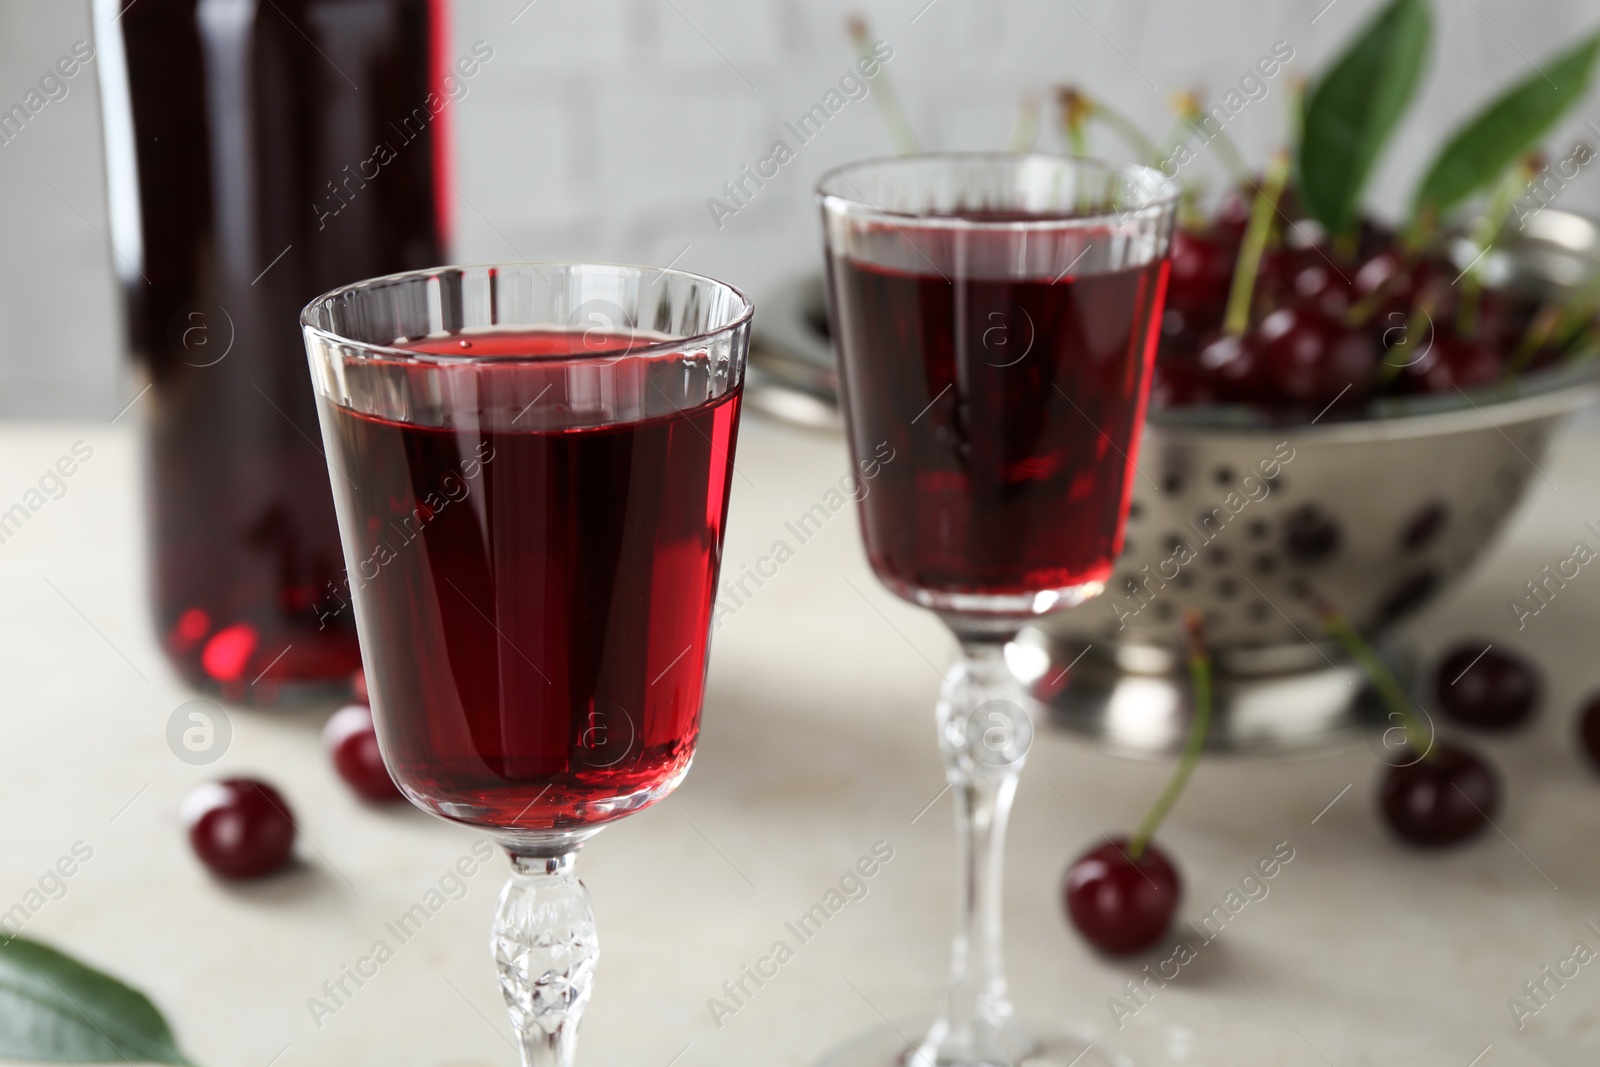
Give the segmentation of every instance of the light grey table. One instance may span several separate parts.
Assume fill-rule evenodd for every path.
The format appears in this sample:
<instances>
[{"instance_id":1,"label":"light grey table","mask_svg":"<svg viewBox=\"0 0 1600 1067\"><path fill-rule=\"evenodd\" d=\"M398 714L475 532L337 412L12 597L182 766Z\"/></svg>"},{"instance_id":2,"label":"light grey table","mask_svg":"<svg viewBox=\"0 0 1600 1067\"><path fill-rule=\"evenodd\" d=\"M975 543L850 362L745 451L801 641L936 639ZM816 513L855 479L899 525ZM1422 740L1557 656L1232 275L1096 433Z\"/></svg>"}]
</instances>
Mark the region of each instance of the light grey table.
<instances>
[{"instance_id":1,"label":"light grey table","mask_svg":"<svg viewBox=\"0 0 1600 1067\"><path fill-rule=\"evenodd\" d=\"M163 1007L193 1058L209 1067L344 1065L464 1067L515 1062L485 942L503 866L483 866L403 944L385 926L426 896L482 836L410 811L366 808L339 783L318 744L324 711L232 711L233 742L219 763L200 769L176 760L164 740L168 715L191 696L165 668L146 621L133 413L121 425L15 424L0 428L0 511L18 499L80 439L94 456L0 548L0 677L6 681L0 767L0 913L23 901L62 855L93 850L23 928L141 985ZM1119 963L1091 955L1061 919L1057 884L1064 865L1103 829L1130 829L1160 787L1168 766L1117 761L1074 739L1047 733L1035 744L1016 805L1007 884L1007 947L1016 1001L1032 1017L1079 1024L1145 1064L1496 1067L1600 1061L1600 963L1582 967L1519 1032L1506 1003L1584 942L1599 950L1600 786L1570 741L1574 705L1599 682L1600 572L1585 572L1520 634L1506 602L1543 565L1561 559L1600 509L1595 432L1565 437L1526 509L1474 579L1418 625L1425 647L1477 634L1532 653L1548 672L1544 717L1532 731L1489 746L1510 784L1498 831L1459 851L1424 855L1395 845L1374 815L1378 762L1364 746L1310 761L1204 763L1162 836L1187 880L1180 918L1199 921L1280 841L1295 857L1173 981L1138 1003L1123 988L1168 954ZM667 802L614 826L586 848L579 866L595 898L603 953L579 1053L584 1063L651 1067L749 1064L805 1066L834 1043L890 1018L920 1018L937 996L953 907L953 840L932 729L932 701L954 648L934 618L883 593L865 568L852 511L842 509L718 629L699 757L685 785ZM191 856L175 811L187 789L210 776L261 773L284 789L302 824L299 870L253 886L219 886ZM849 467L841 441L750 419L741 439L726 566L755 564ZM715 1021L707 1001L760 957L879 840L893 848L893 860L735 1012ZM333 1005L324 990L382 940L395 955ZM1139 1008L1119 1030L1107 1002Z\"/></svg>"}]
</instances>

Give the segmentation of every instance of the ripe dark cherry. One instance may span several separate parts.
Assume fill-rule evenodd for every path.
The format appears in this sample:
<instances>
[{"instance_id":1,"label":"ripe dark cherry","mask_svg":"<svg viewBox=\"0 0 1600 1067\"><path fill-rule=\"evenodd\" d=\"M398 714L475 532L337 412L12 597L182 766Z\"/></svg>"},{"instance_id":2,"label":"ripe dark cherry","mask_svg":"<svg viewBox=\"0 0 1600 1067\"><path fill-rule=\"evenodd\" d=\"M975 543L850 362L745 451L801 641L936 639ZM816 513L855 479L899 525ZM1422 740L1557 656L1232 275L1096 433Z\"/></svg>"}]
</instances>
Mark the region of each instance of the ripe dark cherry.
<instances>
[{"instance_id":1,"label":"ripe dark cherry","mask_svg":"<svg viewBox=\"0 0 1600 1067\"><path fill-rule=\"evenodd\" d=\"M1355 266L1339 266L1329 251L1317 244L1287 244L1268 250L1263 254L1256 286L1256 307L1270 310L1293 302L1308 302L1323 306L1332 314L1343 314L1354 300L1353 277Z\"/></svg>"},{"instance_id":2,"label":"ripe dark cherry","mask_svg":"<svg viewBox=\"0 0 1600 1067\"><path fill-rule=\"evenodd\" d=\"M1251 336L1239 337L1224 333L1212 333L1201 346L1196 361L1202 375L1210 381L1212 390L1217 399L1229 403L1254 404L1271 404L1277 401L1276 392L1265 371L1258 347Z\"/></svg>"},{"instance_id":3,"label":"ripe dark cherry","mask_svg":"<svg viewBox=\"0 0 1600 1067\"><path fill-rule=\"evenodd\" d=\"M1158 360L1152 381L1149 404L1154 408L1159 409L1202 405L1212 403L1216 396L1211 379L1194 360L1178 358Z\"/></svg>"},{"instance_id":4,"label":"ripe dark cherry","mask_svg":"<svg viewBox=\"0 0 1600 1067\"><path fill-rule=\"evenodd\" d=\"M1394 248L1398 243L1398 235L1392 227L1364 218L1360 224L1357 245L1358 262L1363 262L1381 251Z\"/></svg>"},{"instance_id":5,"label":"ripe dark cherry","mask_svg":"<svg viewBox=\"0 0 1600 1067\"><path fill-rule=\"evenodd\" d=\"M1413 294L1411 290L1411 275L1401 273L1405 263L1400 254L1391 249L1386 249L1367 259L1358 269L1354 280L1356 292L1362 297L1369 296L1382 287L1397 297L1409 298Z\"/></svg>"},{"instance_id":6,"label":"ripe dark cherry","mask_svg":"<svg viewBox=\"0 0 1600 1067\"><path fill-rule=\"evenodd\" d=\"M1358 298L1366 298L1382 290L1382 300L1377 310L1408 309L1421 288L1432 276L1432 270L1426 262L1409 260L1392 248L1378 252L1359 266L1353 279L1355 292Z\"/></svg>"},{"instance_id":7,"label":"ripe dark cherry","mask_svg":"<svg viewBox=\"0 0 1600 1067\"><path fill-rule=\"evenodd\" d=\"M1072 924L1086 940L1106 954L1121 955L1136 953L1156 943L1169 927L1181 894L1181 881L1173 863L1153 842L1147 846L1136 863L1126 855L1127 840L1118 838L1084 853L1068 868L1063 881L1064 904Z\"/></svg>"},{"instance_id":8,"label":"ripe dark cherry","mask_svg":"<svg viewBox=\"0 0 1600 1067\"><path fill-rule=\"evenodd\" d=\"M1439 741L1428 756L1403 766L1390 767L1381 783L1381 808L1392 830L1409 843L1425 846L1444 846L1460 842L1480 832L1494 816L1499 806L1499 784L1497 775L1487 762L1465 748Z\"/></svg>"},{"instance_id":9,"label":"ripe dark cherry","mask_svg":"<svg viewBox=\"0 0 1600 1067\"><path fill-rule=\"evenodd\" d=\"M1287 400L1318 407L1340 400L1347 403L1363 398L1372 387L1378 360L1378 349L1365 331L1347 326L1341 320L1312 304L1297 303L1271 313L1256 330L1265 372Z\"/></svg>"},{"instance_id":10,"label":"ripe dark cherry","mask_svg":"<svg viewBox=\"0 0 1600 1067\"><path fill-rule=\"evenodd\" d=\"M1224 316L1237 254L1237 242L1220 233L1179 230L1174 237L1167 295L1168 306L1181 313L1192 328L1219 325Z\"/></svg>"},{"instance_id":11,"label":"ripe dark cherry","mask_svg":"<svg viewBox=\"0 0 1600 1067\"><path fill-rule=\"evenodd\" d=\"M1516 350L1526 335L1540 306L1538 302L1521 294L1484 291L1479 294L1477 339L1489 349L1510 353Z\"/></svg>"},{"instance_id":12,"label":"ripe dark cherry","mask_svg":"<svg viewBox=\"0 0 1600 1067\"><path fill-rule=\"evenodd\" d=\"M1404 392L1433 393L1450 392L1457 388L1465 390L1490 384L1499 377L1503 362L1496 352L1480 342L1443 332L1436 332L1432 338L1423 342L1424 351L1402 369L1400 376Z\"/></svg>"},{"instance_id":13,"label":"ripe dark cherry","mask_svg":"<svg viewBox=\"0 0 1600 1067\"><path fill-rule=\"evenodd\" d=\"M1339 316L1349 310L1356 300L1353 279L1347 271L1342 271L1334 264L1318 256L1316 259L1301 266L1292 278L1294 298L1311 303L1330 315Z\"/></svg>"},{"instance_id":14,"label":"ripe dark cherry","mask_svg":"<svg viewBox=\"0 0 1600 1067\"><path fill-rule=\"evenodd\" d=\"M1459 646L1447 654L1439 665L1435 678L1436 705L1451 719L1465 725L1491 730L1508 730L1524 724L1536 709L1540 694L1540 681L1534 668L1519 657L1490 646L1488 641Z\"/></svg>"},{"instance_id":15,"label":"ripe dark cherry","mask_svg":"<svg viewBox=\"0 0 1600 1067\"><path fill-rule=\"evenodd\" d=\"M292 853L296 830L290 809L278 791L266 783L251 779L227 779L200 785L187 794L180 811L196 854L218 876L232 880L254 879L284 868Z\"/></svg>"},{"instance_id":16,"label":"ripe dark cherry","mask_svg":"<svg viewBox=\"0 0 1600 1067\"><path fill-rule=\"evenodd\" d=\"M1454 313L1454 298L1459 291L1452 283L1459 273L1450 263L1436 259L1412 260L1390 247L1373 255L1362 264L1353 277L1353 290L1358 301L1377 295L1368 321L1379 333L1404 326L1409 322L1418 299L1426 293L1433 305L1430 314L1434 322L1448 322Z\"/></svg>"},{"instance_id":17,"label":"ripe dark cherry","mask_svg":"<svg viewBox=\"0 0 1600 1067\"><path fill-rule=\"evenodd\" d=\"M1277 306L1293 296L1295 278L1305 264L1302 251L1281 246L1264 250L1260 261L1255 289L1255 306Z\"/></svg>"},{"instance_id":18,"label":"ripe dark cherry","mask_svg":"<svg viewBox=\"0 0 1600 1067\"><path fill-rule=\"evenodd\" d=\"M1594 767L1600 771L1600 695L1595 695L1585 706L1579 718L1579 736L1584 749Z\"/></svg>"},{"instance_id":19,"label":"ripe dark cherry","mask_svg":"<svg viewBox=\"0 0 1600 1067\"><path fill-rule=\"evenodd\" d=\"M1537 349L1527 364L1526 369L1531 371L1545 369L1559 364L1565 361L1567 354L1564 350L1555 346L1546 345Z\"/></svg>"},{"instance_id":20,"label":"ripe dark cherry","mask_svg":"<svg viewBox=\"0 0 1600 1067\"><path fill-rule=\"evenodd\" d=\"M1170 306L1165 309L1161 322L1158 355L1158 361L1173 358L1193 358L1205 336L1212 327Z\"/></svg>"},{"instance_id":21,"label":"ripe dark cherry","mask_svg":"<svg viewBox=\"0 0 1600 1067\"><path fill-rule=\"evenodd\" d=\"M358 794L369 801L383 802L403 799L383 763L370 710L366 705L354 704L341 709L330 718L324 730L323 741L340 775Z\"/></svg>"}]
</instances>

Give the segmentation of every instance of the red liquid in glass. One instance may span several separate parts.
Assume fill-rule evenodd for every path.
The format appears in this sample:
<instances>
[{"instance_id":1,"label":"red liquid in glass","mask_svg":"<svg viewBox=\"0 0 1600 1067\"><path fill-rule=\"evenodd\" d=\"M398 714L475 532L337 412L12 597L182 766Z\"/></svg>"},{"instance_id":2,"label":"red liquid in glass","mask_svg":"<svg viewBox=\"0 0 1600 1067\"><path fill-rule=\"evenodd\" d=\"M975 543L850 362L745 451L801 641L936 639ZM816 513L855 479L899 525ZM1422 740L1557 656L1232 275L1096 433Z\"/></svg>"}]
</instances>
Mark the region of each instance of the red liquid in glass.
<instances>
[{"instance_id":1,"label":"red liquid in glass","mask_svg":"<svg viewBox=\"0 0 1600 1067\"><path fill-rule=\"evenodd\" d=\"M354 619L339 608L344 566L297 316L308 299L339 284L441 262L445 223L437 196L445 154L443 0L284 0L262 5L209 0L150 0L120 7L114 27L126 56L126 84L114 86L108 101L126 100L133 154L108 156L113 197L137 205L138 245L120 239L115 262L123 284L131 349L152 384L138 406L148 428L147 483L154 613L163 645L184 680L235 699L271 704L288 690L337 689L361 666ZM108 131L125 121L119 107L107 106Z\"/></svg>"},{"instance_id":2,"label":"red liquid in glass","mask_svg":"<svg viewBox=\"0 0 1600 1067\"><path fill-rule=\"evenodd\" d=\"M665 413L633 421L579 427L539 426L544 408L457 413L451 429L397 422L329 405L331 456L360 486L336 481L380 742L395 780L429 808L464 822L528 830L568 829L601 823L642 806L671 788L688 768L697 736L739 407L737 389L712 400ZM596 345L595 334L473 335L472 355L564 354ZM565 372L553 360L548 371L529 363L428 369L438 385L457 371L478 376L474 396L491 396L495 373L521 376L521 395L541 396L541 374L559 393ZM459 340L407 346L422 351L461 353ZM649 373L651 358L635 357L627 371Z\"/></svg>"},{"instance_id":3,"label":"red liquid in glass","mask_svg":"<svg viewBox=\"0 0 1600 1067\"><path fill-rule=\"evenodd\" d=\"M866 550L877 575L892 589L911 600L916 592L1017 597L1106 581L1119 554L1166 276L1165 260L1140 268L1050 280L961 278L903 272L835 256L830 264L834 331L843 353L843 392L854 453L871 456L886 440L894 451L860 504Z\"/></svg>"}]
</instances>

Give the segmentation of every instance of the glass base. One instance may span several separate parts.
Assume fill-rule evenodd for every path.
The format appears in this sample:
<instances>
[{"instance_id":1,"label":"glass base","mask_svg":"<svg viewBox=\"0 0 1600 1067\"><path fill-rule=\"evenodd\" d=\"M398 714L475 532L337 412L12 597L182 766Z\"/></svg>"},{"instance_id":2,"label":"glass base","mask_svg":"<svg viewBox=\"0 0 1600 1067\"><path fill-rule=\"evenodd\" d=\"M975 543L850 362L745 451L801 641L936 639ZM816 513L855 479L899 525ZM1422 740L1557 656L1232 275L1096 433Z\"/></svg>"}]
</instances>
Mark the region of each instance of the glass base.
<instances>
[{"instance_id":1,"label":"glass base","mask_svg":"<svg viewBox=\"0 0 1600 1067\"><path fill-rule=\"evenodd\" d=\"M942 1061L934 1065L918 1055L918 1046L928 1029L925 1022L906 1022L893 1025L881 1024L839 1048L833 1050L818 1061L816 1067L1133 1067L1127 1058L1086 1038L1046 1027L1027 1027L1026 1032L1035 1035L1033 1049L1016 1064L958 1064Z\"/></svg>"}]
</instances>

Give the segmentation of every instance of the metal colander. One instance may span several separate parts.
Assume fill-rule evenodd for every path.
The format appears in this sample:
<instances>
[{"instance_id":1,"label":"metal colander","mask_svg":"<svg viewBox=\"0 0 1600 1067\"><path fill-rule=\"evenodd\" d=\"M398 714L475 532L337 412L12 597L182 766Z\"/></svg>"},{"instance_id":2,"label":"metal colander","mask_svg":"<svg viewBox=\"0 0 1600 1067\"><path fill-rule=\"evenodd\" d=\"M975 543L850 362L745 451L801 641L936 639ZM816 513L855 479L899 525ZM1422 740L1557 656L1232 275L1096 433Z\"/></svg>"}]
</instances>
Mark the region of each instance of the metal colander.
<instances>
[{"instance_id":1,"label":"metal colander","mask_svg":"<svg viewBox=\"0 0 1600 1067\"><path fill-rule=\"evenodd\" d=\"M1414 612L1461 575L1494 539L1528 489L1543 476L1538 467L1562 417L1589 399L1587 380L1545 384L1530 395L1486 404L1462 400L1453 409L1395 418L1245 431L1151 423L1144 436L1123 555L1104 595L1043 624L1050 633L1093 641L1182 647L1184 617L1199 612L1220 661L1237 673L1275 670L1322 657L1308 643L1322 628L1303 591L1312 587L1361 629L1376 634Z\"/></svg>"},{"instance_id":2,"label":"metal colander","mask_svg":"<svg viewBox=\"0 0 1600 1067\"><path fill-rule=\"evenodd\" d=\"M1315 741L1384 715L1370 694L1350 684L1362 676L1326 636L1308 589L1330 603L1386 653L1402 677L1411 667L1394 627L1460 579L1505 526L1530 488L1545 477L1540 465L1563 418L1597 397L1595 369L1583 365L1529 374L1514 384L1474 392L1374 401L1359 419L1270 427L1256 414L1219 408L1154 412L1143 436L1123 555L1103 597L1041 622L1014 647L1013 665L1057 724L1101 736L1114 746L1137 752L1168 750L1181 743L1188 711L1188 684L1183 660L1184 618L1199 613L1217 665L1214 746L1239 749L1277 749ZM1484 260L1490 284L1549 293L1591 277L1600 258L1600 226L1580 216L1548 210Z\"/></svg>"}]
</instances>

